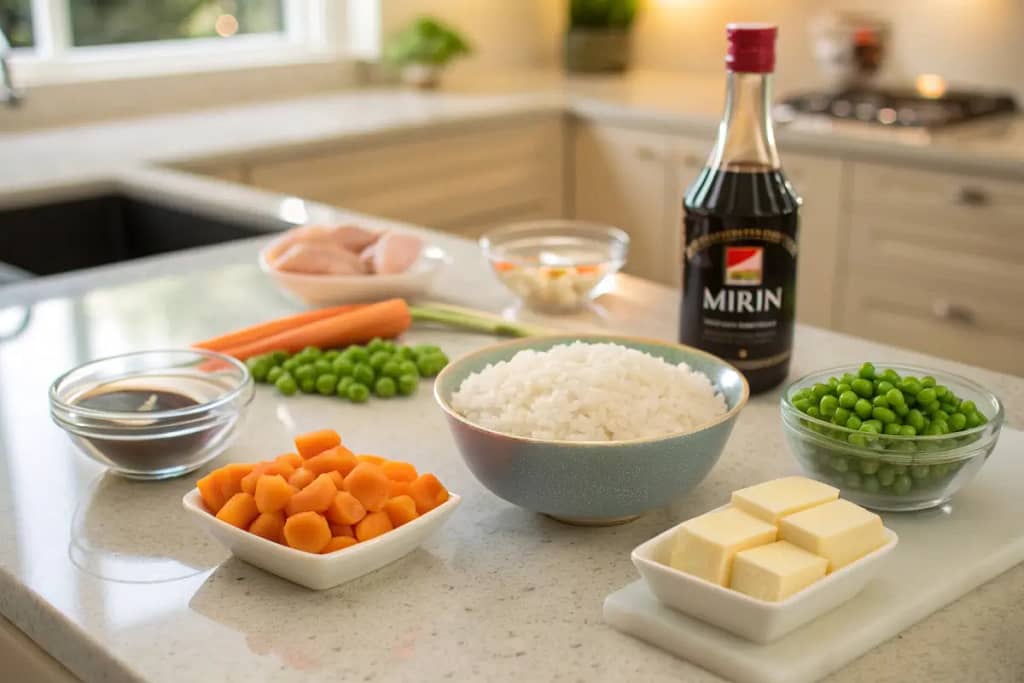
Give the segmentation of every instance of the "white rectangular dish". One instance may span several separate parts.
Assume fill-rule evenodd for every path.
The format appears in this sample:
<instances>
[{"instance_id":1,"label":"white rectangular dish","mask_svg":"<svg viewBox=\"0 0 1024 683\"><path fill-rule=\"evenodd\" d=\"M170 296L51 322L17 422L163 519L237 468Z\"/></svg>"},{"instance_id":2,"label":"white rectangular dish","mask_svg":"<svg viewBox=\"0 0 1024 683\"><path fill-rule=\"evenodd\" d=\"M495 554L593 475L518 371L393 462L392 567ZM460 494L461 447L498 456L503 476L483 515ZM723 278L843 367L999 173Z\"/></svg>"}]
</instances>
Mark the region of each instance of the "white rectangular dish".
<instances>
[{"instance_id":1,"label":"white rectangular dish","mask_svg":"<svg viewBox=\"0 0 1024 683\"><path fill-rule=\"evenodd\" d=\"M677 525L640 545L632 552L631 559L653 594L666 605L755 642L769 643L853 598L877 572L881 561L897 544L898 536L886 528L886 544L856 561L828 575L806 588L779 602L770 602L754 598L672 568L668 563L674 541L681 525Z\"/></svg>"},{"instance_id":2,"label":"white rectangular dish","mask_svg":"<svg viewBox=\"0 0 1024 683\"><path fill-rule=\"evenodd\" d=\"M459 505L461 498L452 492L445 503L407 523L380 536L333 553L320 555L297 550L260 537L219 520L205 508L198 490L193 488L182 499L183 507L218 541L228 548L233 555L253 565L293 582L315 590L323 590L339 585L382 567L404 556L416 548L429 536L441 527Z\"/></svg>"}]
</instances>

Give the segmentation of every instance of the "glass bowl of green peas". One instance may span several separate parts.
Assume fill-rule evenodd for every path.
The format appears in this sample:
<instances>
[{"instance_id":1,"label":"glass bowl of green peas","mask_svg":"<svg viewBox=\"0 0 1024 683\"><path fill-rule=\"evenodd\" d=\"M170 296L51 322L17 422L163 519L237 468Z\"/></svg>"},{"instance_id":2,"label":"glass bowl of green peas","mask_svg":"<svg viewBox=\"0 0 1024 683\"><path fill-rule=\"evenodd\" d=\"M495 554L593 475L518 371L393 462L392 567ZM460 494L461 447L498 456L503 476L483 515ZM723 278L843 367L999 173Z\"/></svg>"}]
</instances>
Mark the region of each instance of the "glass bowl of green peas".
<instances>
[{"instance_id":1,"label":"glass bowl of green peas","mask_svg":"<svg viewBox=\"0 0 1024 683\"><path fill-rule=\"evenodd\" d=\"M1004 408L997 397L973 381L948 373L907 365L878 366L869 362L815 372L788 385L780 402L784 431L790 448L807 474L841 489L842 496L867 508L885 511L905 511L927 509L944 504L976 475L995 446L1004 420Z\"/></svg>"}]
</instances>

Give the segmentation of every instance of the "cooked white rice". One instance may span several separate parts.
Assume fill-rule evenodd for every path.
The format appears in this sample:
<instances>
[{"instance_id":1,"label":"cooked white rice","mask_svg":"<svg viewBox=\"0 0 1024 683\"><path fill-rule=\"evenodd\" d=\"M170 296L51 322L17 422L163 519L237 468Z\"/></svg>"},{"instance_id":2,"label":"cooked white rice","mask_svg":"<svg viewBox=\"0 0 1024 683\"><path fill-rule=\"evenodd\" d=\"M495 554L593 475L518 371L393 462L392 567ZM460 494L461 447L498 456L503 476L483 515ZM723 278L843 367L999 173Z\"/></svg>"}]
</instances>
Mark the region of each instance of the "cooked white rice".
<instances>
[{"instance_id":1,"label":"cooked white rice","mask_svg":"<svg viewBox=\"0 0 1024 683\"><path fill-rule=\"evenodd\" d=\"M490 365L466 378L450 400L452 408L473 423L502 433L549 440L594 441L614 441L661 436L693 429L725 413L727 408L724 398L716 392L706 376L683 363L676 365L640 351L615 344L574 342L542 352L522 350L509 360Z\"/></svg>"}]
</instances>

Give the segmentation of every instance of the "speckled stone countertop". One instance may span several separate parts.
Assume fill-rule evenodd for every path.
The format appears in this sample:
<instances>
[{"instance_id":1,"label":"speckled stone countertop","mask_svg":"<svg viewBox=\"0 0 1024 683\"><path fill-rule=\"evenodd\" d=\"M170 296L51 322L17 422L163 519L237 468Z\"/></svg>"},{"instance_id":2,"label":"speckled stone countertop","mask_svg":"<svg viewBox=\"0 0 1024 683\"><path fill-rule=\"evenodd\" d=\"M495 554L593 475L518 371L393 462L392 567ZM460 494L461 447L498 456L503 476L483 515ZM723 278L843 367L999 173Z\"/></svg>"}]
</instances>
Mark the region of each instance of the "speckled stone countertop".
<instances>
[{"instance_id":1,"label":"speckled stone countertop","mask_svg":"<svg viewBox=\"0 0 1024 683\"><path fill-rule=\"evenodd\" d=\"M423 681L446 680L531 681L715 681L717 677L608 628L600 619L604 595L637 578L628 554L633 547L678 521L722 503L730 490L797 469L784 444L778 414L778 390L754 398L741 415L721 460L698 489L674 505L617 528L576 528L515 508L482 489L465 466L425 385L413 399L354 405L317 397L282 398L261 386L240 440L214 464L251 460L288 448L290 434L333 424L358 448L413 460L464 496L464 503L444 529L403 560L331 591L310 592L232 558L187 519L179 500L201 473L162 483L138 483L114 477L75 452L47 414L46 388L58 373L85 360L128 350L183 345L221 331L296 310L255 267L258 239L76 275L42 279L0 290L0 332L8 332L29 312L23 332L0 343L0 596L0 612L76 675L87 681ZM960 599L830 677L837 682L1024 681L1024 567L1019 566ZM862 359L911 362L971 374L1005 399L1011 426L1024 426L1024 380L808 327L798 328L792 375ZM624 276L602 301L606 318L565 318L566 327L601 328L664 338L674 338L677 292ZM435 296L500 312L512 302L486 271L474 244L443 235L425 233L459 264L443 271ZM439 342L453 357L493 341L483 336L415 329L409 340ZM281 198L215 183L205 190L253 211L274 212ZM150 178L154 186L192 203L207 200L194 180L169 174ZM310 206L313 220L349 217L339 211Z\"/></svg>"},{"instance_id":2,"label":"speckled stone countertop","mask_svg":"<svg viewBox=\"0 0 1024 683\"><path fill-rule=\"evenodd\" d=\"M421 131L432 126L462 126L509 118L568 113L580 118L667 132L702 136L710 142L721 112L724 85L720 77L637 71L626 76L569 78L554 71L514 71L452 80L444 89L429 93L389 88L341 91L296 99L18 133L0 133L0 205L25 192L49 191L56 185L98 180L116 172L124 175L147 165L273 158L283 152L317 151L321 147ZM922 165L935 169L1024 179L1024 115L989 123L970 124L922 138L870 130L865 134L828 125L779 127L778 138L784 153L787 149L854 159Z\"/></svg>"}]
</instances>

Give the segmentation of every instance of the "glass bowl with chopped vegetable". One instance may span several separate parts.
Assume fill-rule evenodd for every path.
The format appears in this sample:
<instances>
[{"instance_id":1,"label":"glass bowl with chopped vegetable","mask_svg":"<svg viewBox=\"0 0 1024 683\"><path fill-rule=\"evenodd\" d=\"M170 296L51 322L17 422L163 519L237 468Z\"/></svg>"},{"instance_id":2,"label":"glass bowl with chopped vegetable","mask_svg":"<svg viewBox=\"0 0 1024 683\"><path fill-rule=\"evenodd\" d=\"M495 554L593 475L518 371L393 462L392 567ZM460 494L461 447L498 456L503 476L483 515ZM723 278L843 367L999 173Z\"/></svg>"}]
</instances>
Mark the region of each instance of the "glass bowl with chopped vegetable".
<instances>
[{"instance_id":1,"label":"glass bowl with chopped vegetable","mask_svg":"<svg viewBox=\"0 0 1024 683\"><path fill-rule=\"evenodd\" d=\"M876 365L868 362L816 372L798 380L785 389L781 402L784 431L790 447L805 471L811 476L840 488L844 497L863 506L884 511L922 510L944 504L975 476L995 446L1004 418L1003 406L997 397L973 381L948 373L905 365Z\"/></svg>"},{"instance_id":2,"label":"glass bowl with chopped vegetable","mask_svg":"<svg viewBox=\"0 0 1024 683\"><path fill-rule=\"evenodd\" d=\"M603 287L626 262L630 238L623 230L607 225L569 220L543 220L508 225L488 232L480 238L480 245L496 277L530 309L544 313L565 313L579 310L603 292Z\"/></svg>"}]
</instances>

